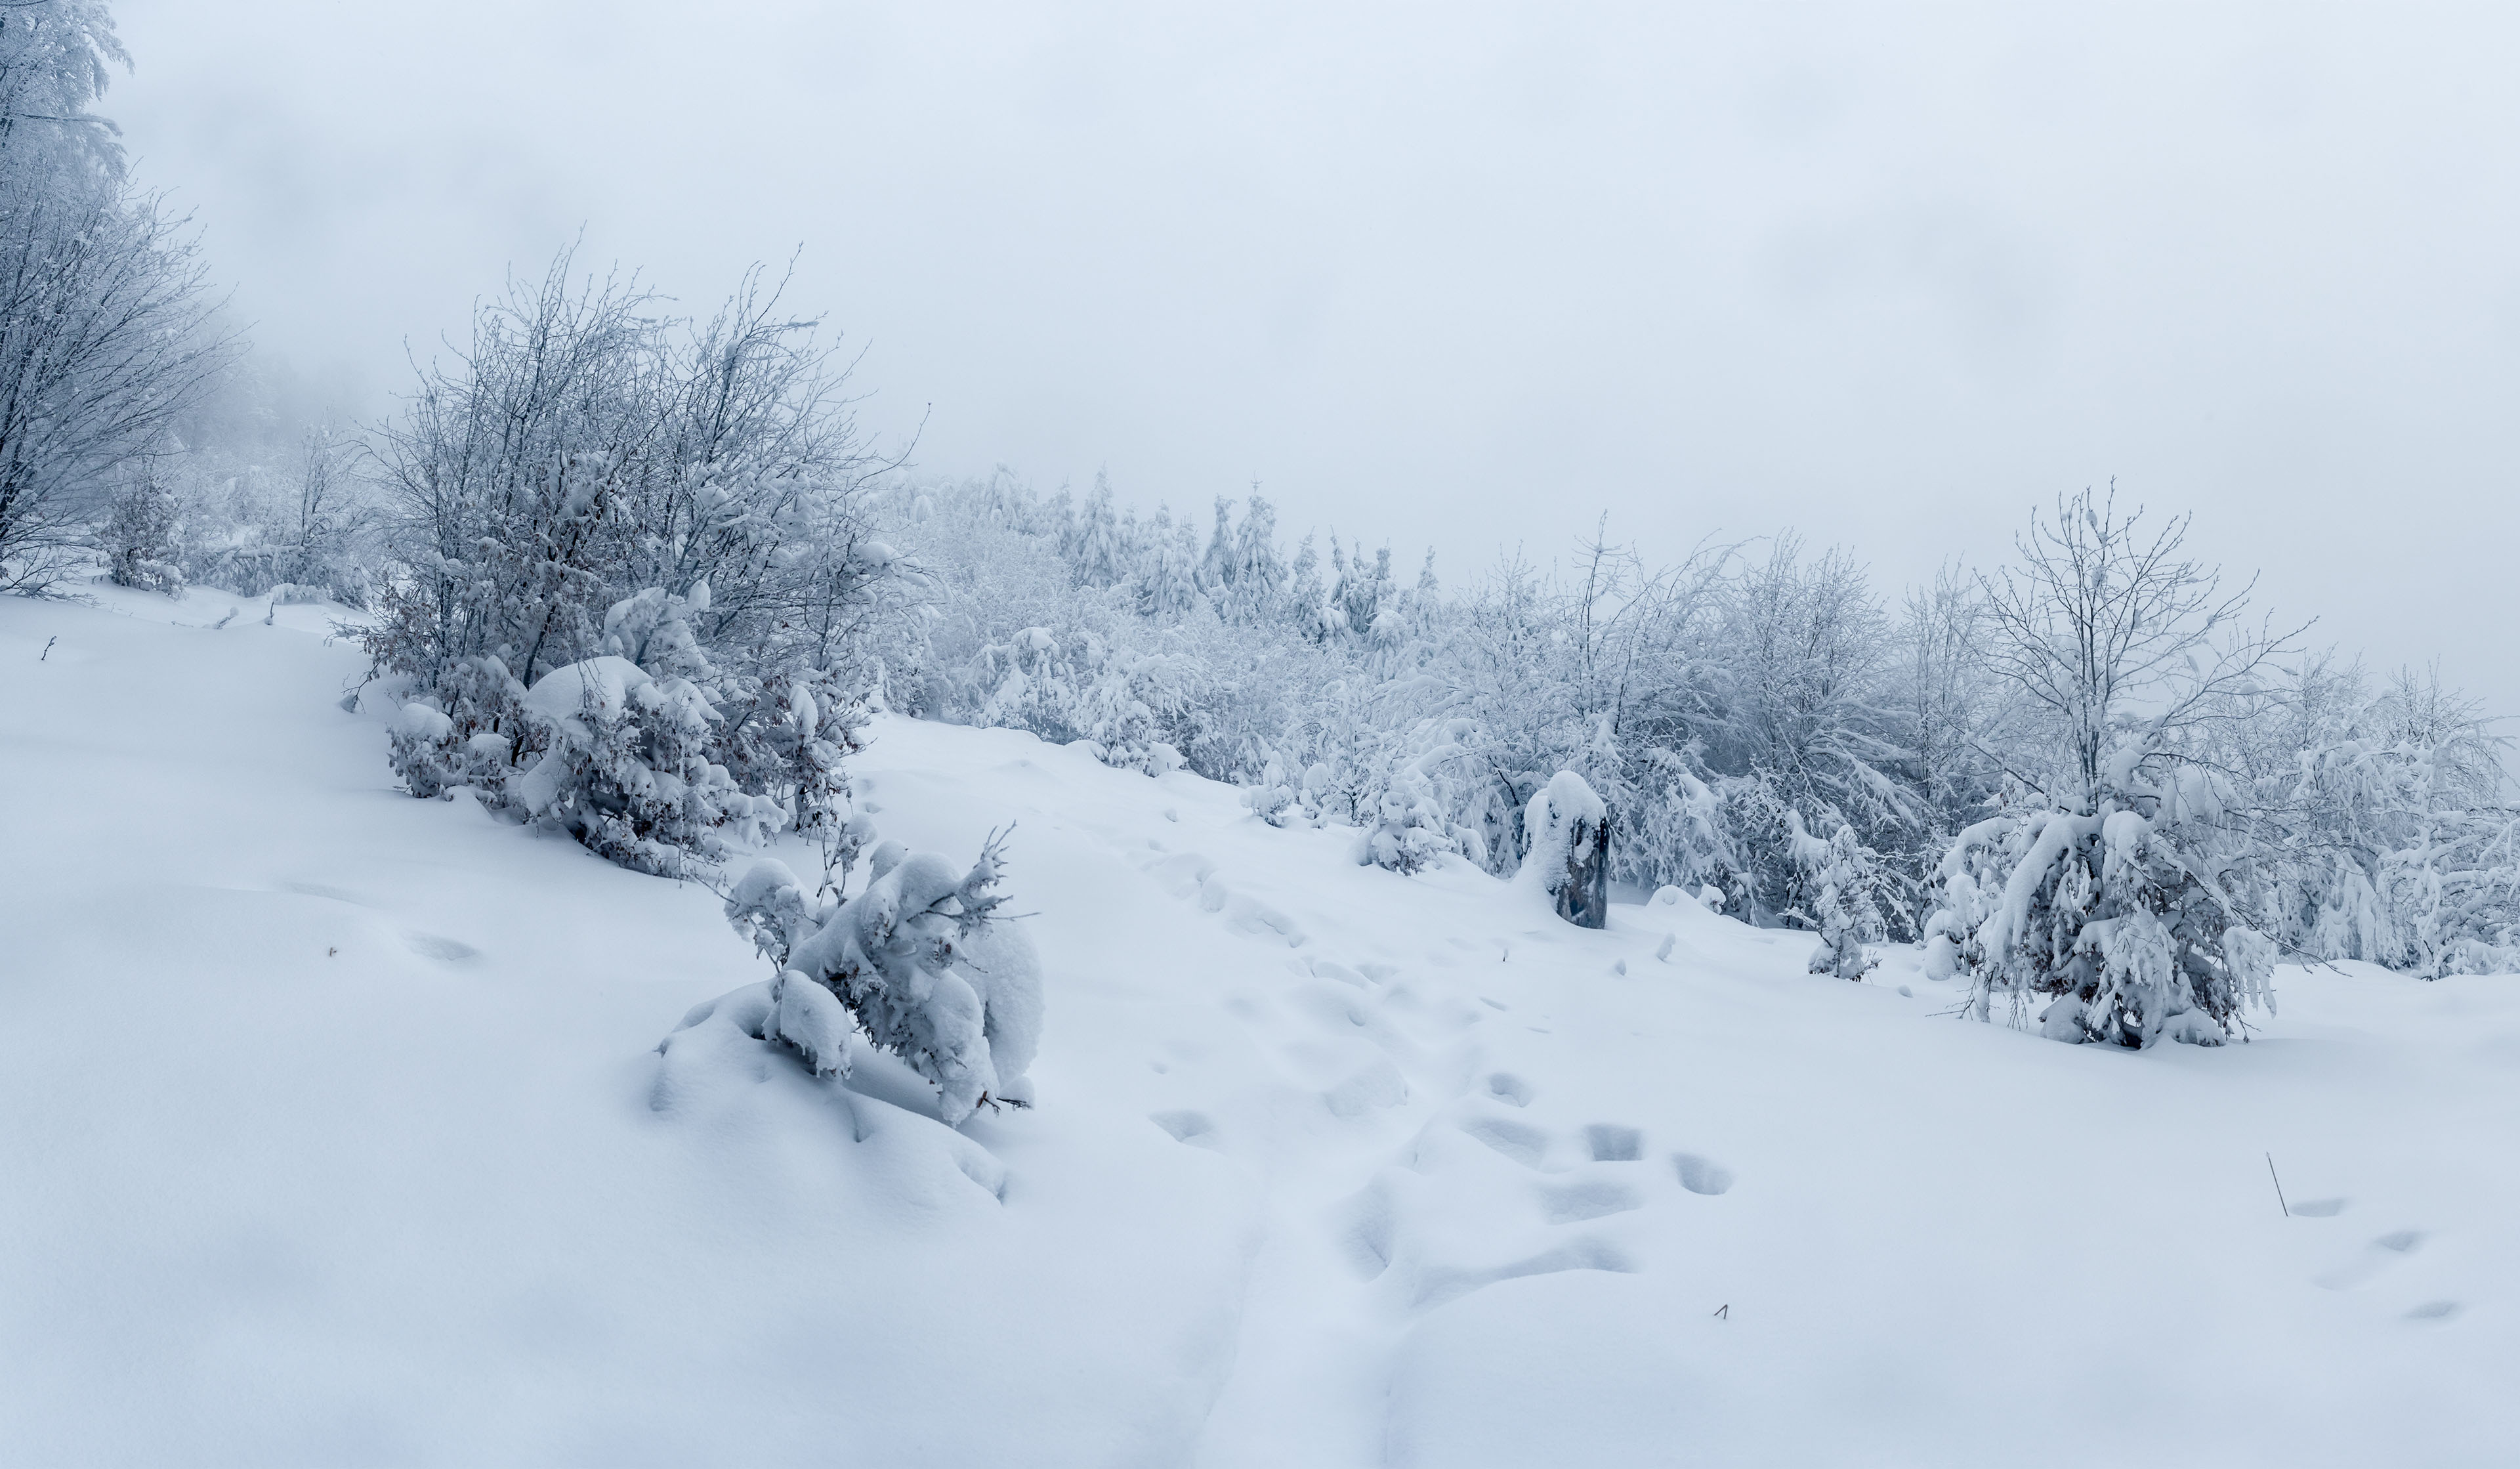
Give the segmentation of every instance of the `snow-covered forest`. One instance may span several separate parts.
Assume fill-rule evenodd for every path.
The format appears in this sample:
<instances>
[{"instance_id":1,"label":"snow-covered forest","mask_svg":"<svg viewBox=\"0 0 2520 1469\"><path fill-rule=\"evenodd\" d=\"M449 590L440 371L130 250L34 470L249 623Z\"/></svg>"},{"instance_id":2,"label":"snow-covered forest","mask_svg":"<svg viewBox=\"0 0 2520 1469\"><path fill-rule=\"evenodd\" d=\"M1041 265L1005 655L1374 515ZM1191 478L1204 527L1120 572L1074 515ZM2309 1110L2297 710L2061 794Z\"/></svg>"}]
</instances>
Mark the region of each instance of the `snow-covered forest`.
<instances>
[{"instance_id":1,"label":"snow-covered forest","mask_svg":"<svg viewBox=\"0 0 2520 1469\"><path fill-rule=\"evenodd\" d=\"M131 67L104 0L0 5L1 1097L31 1194L1 1208L18 1380L167 1393L155 1425L79 1426L87 1412L0 1407L0 1460L189 1462L829 1462L862 1433L876 1463L2118 1463L2160 1446L2121 1420L2167 1393L2177 1461L2490 1463L2520 1441L2509 1414L2433 1412L2449 1380L2483 1391L2510 1330L2470 1319L2469 1287L2430 1286L2393 1323L2501 1332L2374 1368L2346 1324L2267 1293L2325 1245L2238 1245L2226 1164L2281 1222L2333 1220L2368 1192L2486 1220L2509 1182L2479 1162L2384 1163L2404 1129L2507 1113L2509 975L2520 971L2520 798L2497 716L2447 661L2382 664L2220 562L2189 508L2102 477L2024 498L2006 549L1912 583L1764 502L1681 546L1631 539L1609 495L1472 563L1282 517L1269 486L1051 482L925 463L862 414L879 383L789 261L718 261L714 299L578 243L479 281L467 328L410 349L390 406L371 415L256 353L201 226L139 181L107 86ZM1991 1338L2064 1364L2108 1359L2105 1411L1954 1361ZM2395 1219L2367 1248L2316 1275L2349 1296L2389 1276L2429 1233ZM655 1389L711 1346L691 1385L750 1424L723 1443ZM507 1392L455 1361L540 1361L549 1401L482 1407ZM499 1280L491 1325L434 1300L474 1257ZM192 1245L149 1257L126 1218L163 1167L181 1182L146 1216ZM1839 1181L1887 1222L1863 1244L1820 1225ZM2203 1370L2286 1424L2215 1428ZM2362 1412L2342 1387L2378 1370L2395 1404ZM154 1301L191 1302L173 1346L153 1337ZM1958 1305L1884 1282L1932 1264Z\"/></svg>"}]
</instances>

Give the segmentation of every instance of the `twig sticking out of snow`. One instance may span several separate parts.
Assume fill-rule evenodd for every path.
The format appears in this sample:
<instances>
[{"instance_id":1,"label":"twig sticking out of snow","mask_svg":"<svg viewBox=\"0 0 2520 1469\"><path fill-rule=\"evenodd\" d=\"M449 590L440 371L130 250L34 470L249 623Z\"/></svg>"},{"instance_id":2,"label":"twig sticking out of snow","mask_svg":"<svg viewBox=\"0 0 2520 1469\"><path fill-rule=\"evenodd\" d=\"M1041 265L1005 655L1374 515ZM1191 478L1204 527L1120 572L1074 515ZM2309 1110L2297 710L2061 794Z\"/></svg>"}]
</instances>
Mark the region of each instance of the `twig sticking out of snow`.
<instances>
[{"instance_id":1,"label":"twig sticking out of snow","mask_svg":"<svg viewBox=\"0 0 2520 1469\"><path fill-rule=\"evenodd\" d=\"M2271 1152L2266 1155L2269 1164L2271 1176L2273 1179L2279 1202L2285 1217L2289 1217L2289 1209L2281 1190L2279 1177L2275 1171L2275 1168L2272 1162Z\"/></svg>"},{"instance_id":2,"label":"twig sticking out of snow","mask_svg":"<svg viewBox=\"0 0 2520 1469\"><path fill-rule=\"evenodd\" d=\"M48 661L50 649L59 641L57 635L49 638L45 647L39 655L39 662Z\"/></svg>"}]
</instances>

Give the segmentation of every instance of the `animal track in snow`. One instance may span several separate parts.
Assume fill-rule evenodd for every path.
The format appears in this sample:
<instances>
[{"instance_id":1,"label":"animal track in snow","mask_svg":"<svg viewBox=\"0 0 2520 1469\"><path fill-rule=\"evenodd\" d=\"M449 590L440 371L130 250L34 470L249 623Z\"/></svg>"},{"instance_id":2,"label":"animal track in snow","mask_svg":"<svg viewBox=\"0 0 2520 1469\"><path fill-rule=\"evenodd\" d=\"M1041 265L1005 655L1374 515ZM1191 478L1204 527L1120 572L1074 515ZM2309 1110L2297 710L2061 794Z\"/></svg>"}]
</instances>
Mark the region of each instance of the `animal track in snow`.
<instances>
[{"instance_id":1,"label":"animal track in snow","mask_svg":"<svg viewBox=\"0 0 2520 1469\"><path fill-rule=\"evenodd\" d=\"M2463 1309L2459 1303L2446 1300L2438 1300L2420 1304L2405 1313L2408 1320L2435 1321L2451 1319Z\"/></svg>"},{"instance_id":2,"label":"animal track in snow","mask_svg":"<svg viewBox=\"0 0 2520 1469\"><path fill-rule=\"evenodd\" d=\"M1728 1191L1735 1181L1732 1171L1702 1156L1689 1153L1675 1153L1672 1160L1683 1187L1693 1193L1708 1196L1720 1195Z\"/></svg>"},{"instance_id":3,"label":"animal track in snow","mask_svg":"<svg viewBox=\"0 0 2520 1469\"><path fill-rule=\"evenodd\" d=\"M2348 1204L2347 1198L2335 1198L2298 1202L2290 1206L2289 1213L2295 1217L2329 1217L2340 1214Z\"/></svg>"},{"instance_id":4,"label":"animal track in snow","mask_svg":"<svg viewBox=\"0 0 2520 1469\"><path fill-rule=\"evenodd\" d=\"M1638 1128L1612 1124L1597 1124L1586 1126L1585 1135L1592 1159L1597 1162L1632 1162L1642 1159L1642 1133Z\"/></svg>"}]
</instances>

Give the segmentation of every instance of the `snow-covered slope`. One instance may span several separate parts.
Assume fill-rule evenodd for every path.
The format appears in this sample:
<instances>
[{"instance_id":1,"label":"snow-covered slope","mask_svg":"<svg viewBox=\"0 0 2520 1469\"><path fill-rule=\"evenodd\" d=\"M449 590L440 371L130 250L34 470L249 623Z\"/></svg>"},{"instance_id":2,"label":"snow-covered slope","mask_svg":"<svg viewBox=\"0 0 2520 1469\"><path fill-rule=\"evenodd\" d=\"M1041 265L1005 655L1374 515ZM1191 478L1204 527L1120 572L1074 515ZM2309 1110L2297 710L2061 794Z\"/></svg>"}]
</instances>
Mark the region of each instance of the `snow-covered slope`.
<instances>
[{"instance_id":1,"label":"snow-covered slope","mask_svg":"<svg viewBox=\"0 0 2520 1469\"><path fill-rule=\"evenodd\" d=\"M2365 970L2279 975L2282 1012L2250 1046L2108 1055L1948 1018L1954 998L1900 954L1864 986L1807 977L1808 937L1757 932L1697 910L1619 906L1606 934L1558 925L1528 895L1464 869L1413 879L1347 864L1340 835L1269 830L1208 782L1120 774L1021 735L885 720L859 770L884 835L962 857L1012 820L1012 884L1045 960L1050 1009L1037 1107L944 1128L906 1070L866 1064L844 1089L752 1045L664 1078L654 1046L692 1005L764 975L703 889L627 873L456 803L416 803L389 788L381 716L334 707L360 665L310 608L260 609L102 592L98 610L0 601L0 1461L13 1464L1718 1465L2504 1464L2520 1459L2513 1139L2520 1129L2520 996L2506 978L2418 984Z\"/></svg>"}]
</instances>

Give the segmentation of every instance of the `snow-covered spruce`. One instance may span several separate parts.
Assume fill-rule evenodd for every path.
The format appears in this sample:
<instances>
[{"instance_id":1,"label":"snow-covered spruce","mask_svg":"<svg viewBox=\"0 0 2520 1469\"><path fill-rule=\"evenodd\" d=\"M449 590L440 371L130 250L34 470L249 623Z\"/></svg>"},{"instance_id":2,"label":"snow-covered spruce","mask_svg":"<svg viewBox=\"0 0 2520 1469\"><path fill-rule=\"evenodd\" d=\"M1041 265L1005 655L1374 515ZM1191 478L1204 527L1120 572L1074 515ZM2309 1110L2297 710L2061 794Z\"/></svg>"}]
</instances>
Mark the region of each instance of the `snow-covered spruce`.
<instances>
[{"instance_id":1,"label":"snow-covered spruce","mask_svg":"<svg viewBox=\"0 0 2520 1469\"><path fill-rule=\"evenodd\" d=\"M730 922L778 967L778 976L749 1002L742 990L692 1013L685 1028L704 1022L721 1006L743 1013L750 1033L793 1047L817 1075L848 1075L850 1021L879 1049L895 1053L939 1088L940 1117L951 1125L992 1101L1028 1106L1033 1095L1026 1074L1039 1046L1044 1006L1038 961L1019 924L999 912L1008 895L1001 885L1002 848L994 839L968 871L934 853L910 853L888 842L872 853L869 886L846 901L811 897L791 870L774 858L757 860L732 889L726 907Z\"/></svg>"},{"instance_id":2,"label":"snow-covered spruce","mask_svg":"<svg viewBox=\"0 0 2520 1469\"><path fill-rule=\"evenodd\" d=\"M2138 783L2131 760L2124 758L2091 812L2037 810L1989 818L1963 832L1942 867L1947 906L1930 922L1929 972L1969 975L1974 1015L1987 1020L2001 1002L2019 1025L2036 997L2049 1001L2037 1017L2039 1031L2050 1038L2141 1047L2166 1039L2211 1045L2239 1034L2245 1010L2272 1006L2273 944L2243 923L2217 876L2231 867L2232 844L2218 824L2222 795L2215 780L2191 767L2156 788Z\"/></svg>"},{"instance_id":3,"label":"snow-covered spruce","mask_svg":"<svg viewBox=\"0 0 2520 1469\"><path fill-rule=\"evenodd\" d=\"M1880 962L1866 946L1884 938L1887 930L1875 895L1882 882L1870 855L1858 840L1852 828L1842 823L1825 841L1802 831L1797 816L1793 853L1805 870L1812 895L1810 916L1822 939L1809 960L1809 972L1859 981Z\"/></svg>"}]
</instances>

